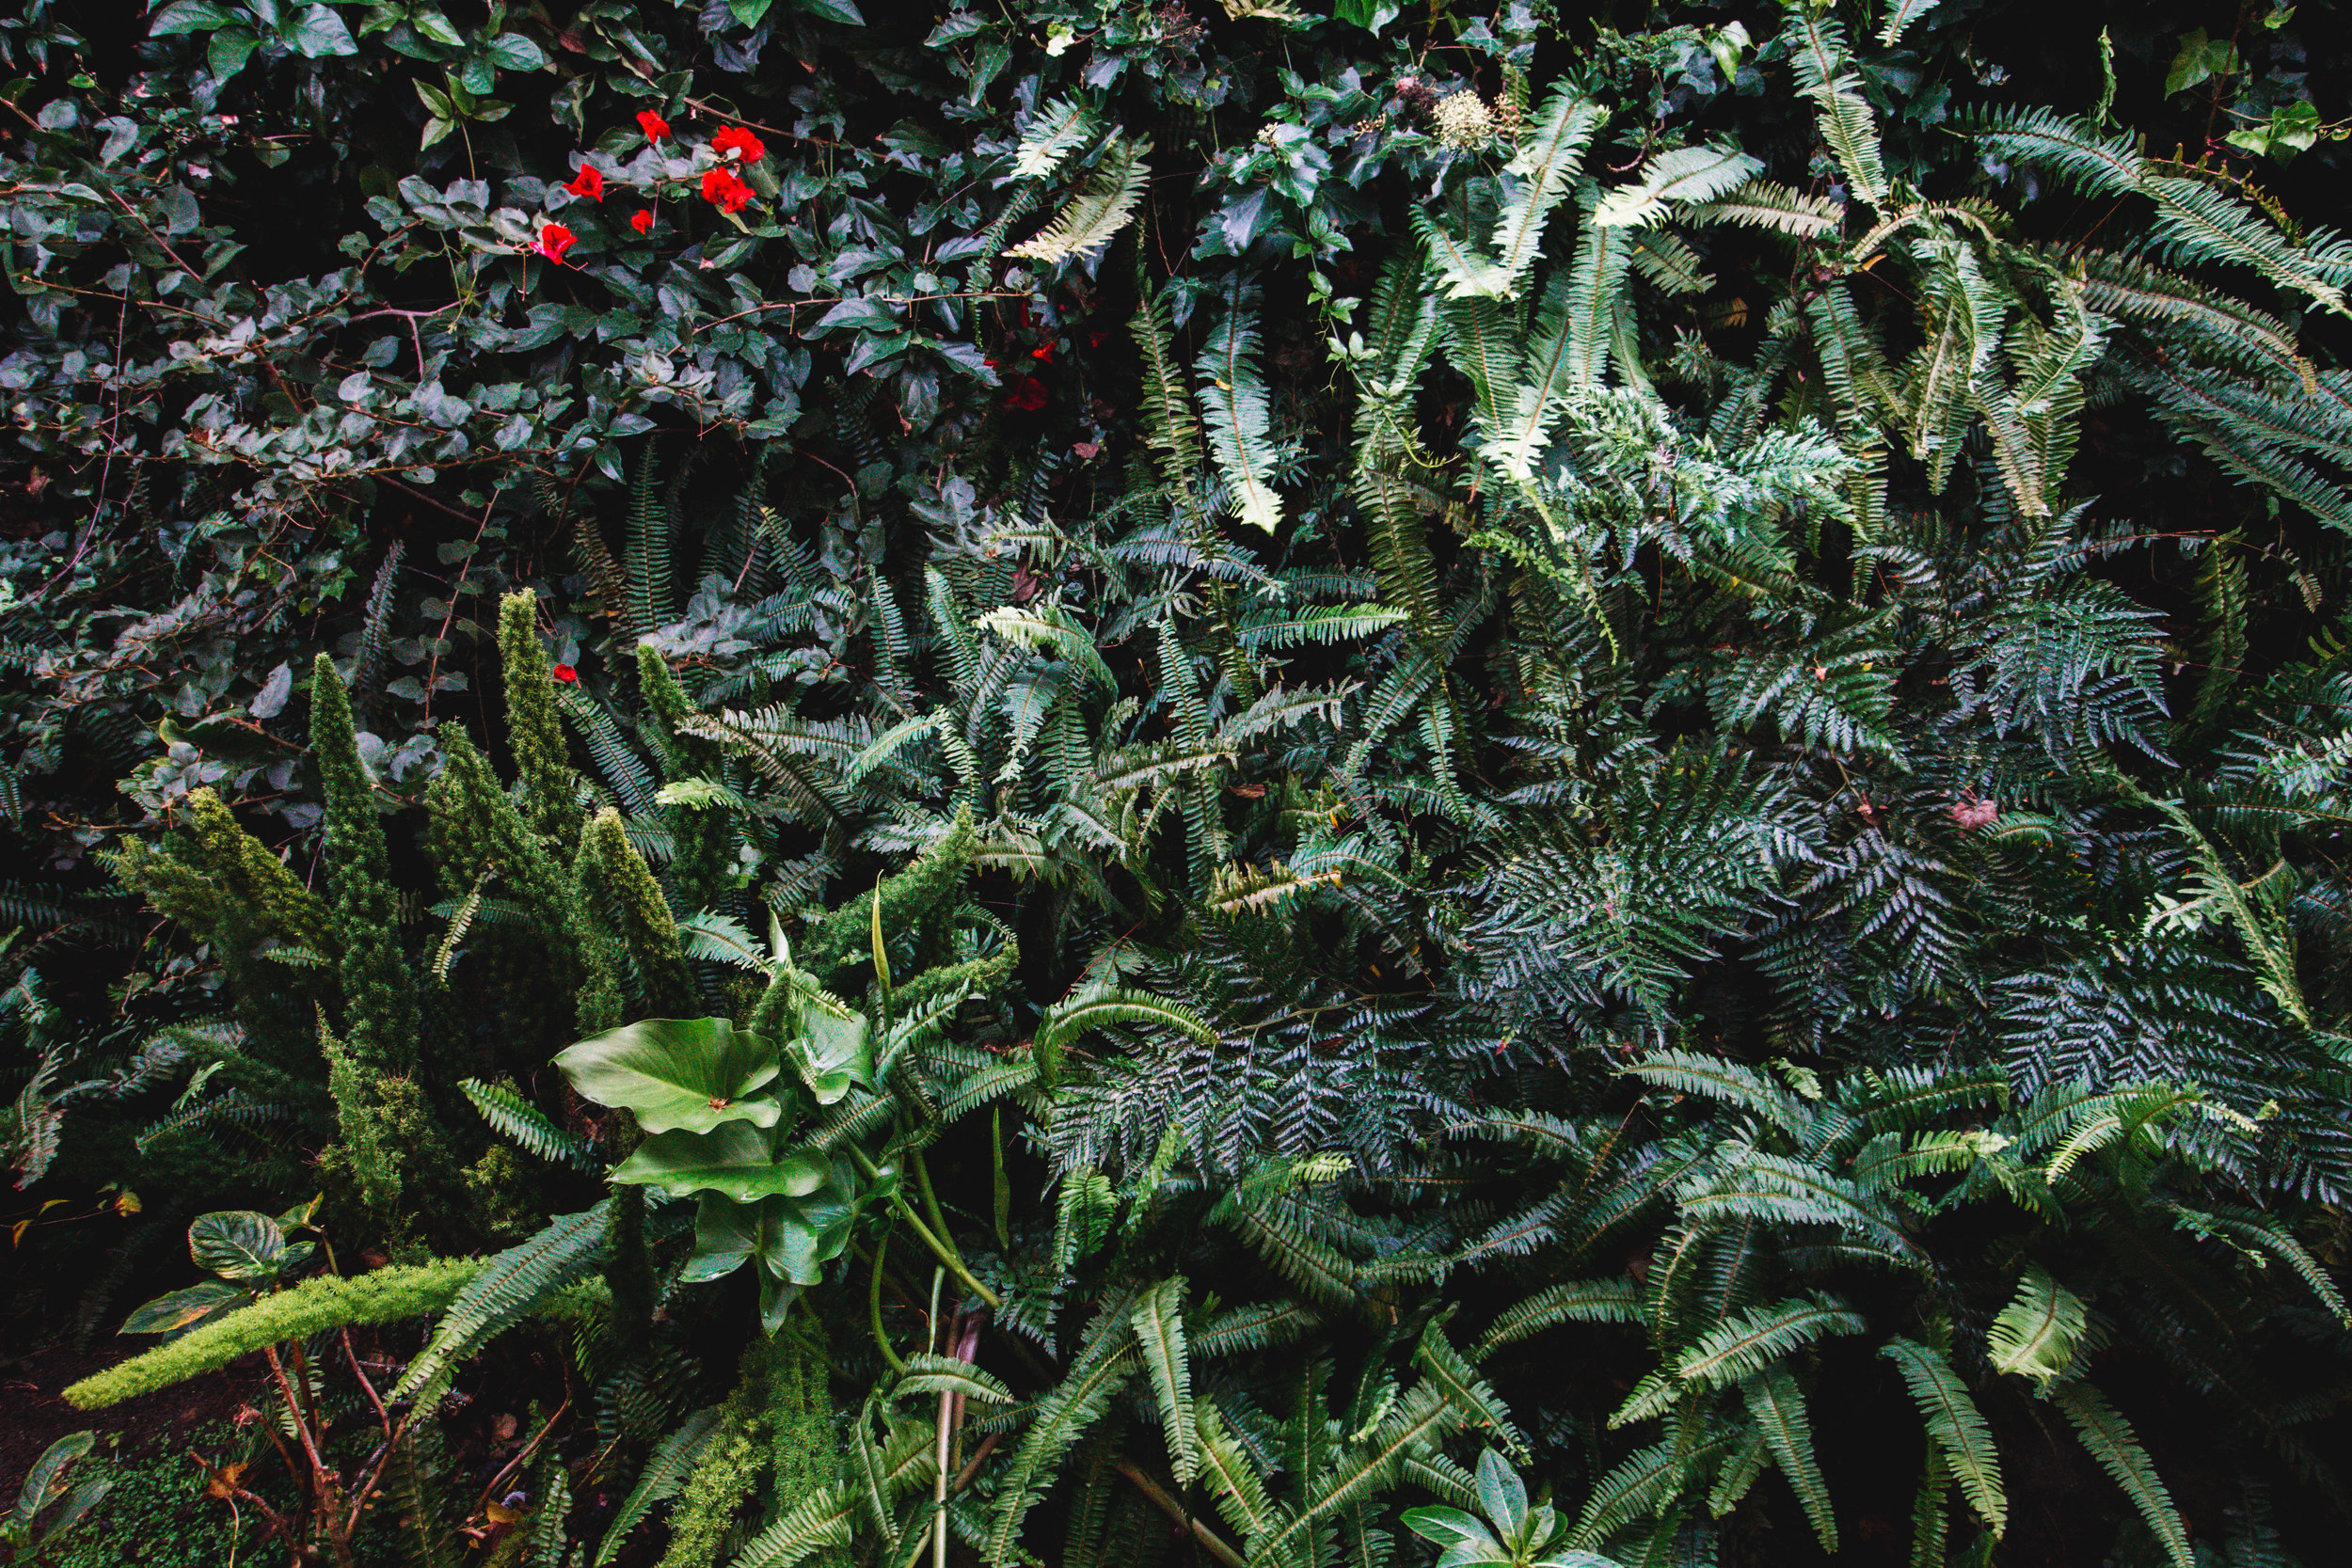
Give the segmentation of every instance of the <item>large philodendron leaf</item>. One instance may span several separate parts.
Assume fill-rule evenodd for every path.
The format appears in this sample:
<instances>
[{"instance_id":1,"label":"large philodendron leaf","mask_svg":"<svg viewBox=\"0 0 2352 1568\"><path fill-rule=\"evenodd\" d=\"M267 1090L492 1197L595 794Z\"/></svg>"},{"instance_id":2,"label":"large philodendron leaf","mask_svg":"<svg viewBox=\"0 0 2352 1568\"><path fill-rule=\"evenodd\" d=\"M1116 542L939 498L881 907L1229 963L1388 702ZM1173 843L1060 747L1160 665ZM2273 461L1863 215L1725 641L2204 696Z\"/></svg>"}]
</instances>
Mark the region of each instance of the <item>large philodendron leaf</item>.
<instances>
[{"instance_id":1,"label":"large philodendron leaf","mask_svg":"<svg viewBox=\"0 0 2352 1568\"><path fill-rule=\"evenodd\" d=\"M845 1097L853 1084L873 1087L875 1065L868 1022L861 1015L843 1018L813 1000L802 1005L800 1034L791 1044L802 1081L820 1106L834 1104Z\"/></svg>"},{"instance_id":2,"label":"large philodendron leaf","mask_svg":"<svg viewBox=\"0 0 2352 1568\"><path fill-rule=\"evenodd\" d=\"M727 1019L713 1017L695 1020L650 1020L628 1025L575 1044L557 1054L555 1062L577 1091L599 1104L629 1109L645 1133L707 1132L725 1123L747 1122L761 1129L775 1126L783 1109L773 1098L748 1098L779 1076L782 1051L776 1040L735 1029Z\"/></svg>"},{"instance_id":3,"label":"large philodendron leaf","mask_svg":"<svg viewBox=\"0 0 2352 1568\"><path fill-rule=\"evenodd\" d=\"M708 1189L702 1193L693 1248L683 1275L691 1283L719 1278L756 1257L766 1277L773 1282L805 1287L820 1281L822 1265L847 1249L852 1222L861 1209L895 1190L896 1171L885 1167L881 1182L866 1183L845 1159L821 1167L817 1183L792 1196L774 1196L745 1203Z\"/></svg>"},{"instance_id":4,"label":"large philodendron leaf","mask_svg":"<svg viewBox=\"0 0 2352 1568\"><path fill-rule=\"evenodd\" d=\"M648 1138L611 1174L613 1183L653 1186L677 1196L714 1191L744 1204L771 1196L800 1196L818 1190L828 1179L828 1166L821 1157L799 1150L776 1151L772 1133L742 1121L733 1121L707 1132L675 1130Z\"/></svg>"}]
</instances>

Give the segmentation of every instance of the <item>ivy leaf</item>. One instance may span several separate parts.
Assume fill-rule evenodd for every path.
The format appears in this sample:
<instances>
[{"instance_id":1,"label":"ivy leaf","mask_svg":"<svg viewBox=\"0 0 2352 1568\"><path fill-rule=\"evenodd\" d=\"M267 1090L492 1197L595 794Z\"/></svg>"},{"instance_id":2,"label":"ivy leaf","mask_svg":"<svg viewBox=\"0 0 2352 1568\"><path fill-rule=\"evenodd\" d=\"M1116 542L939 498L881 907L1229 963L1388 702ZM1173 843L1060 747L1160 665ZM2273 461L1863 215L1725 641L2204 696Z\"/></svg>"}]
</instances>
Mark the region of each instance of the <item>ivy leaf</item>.
<instances>
[{"instance_id":1,"label":"ivy leaf","mask_svg":"<svg viewBox=\"0 0 2352 1568\"><path fill-rule=\"evenodd\" d=\"M773 1100L746 1098L777 1078L783 1065L777 1041L736 1029L723 1017L693 1020L653 1020L628 1025L574 1045L558 1053L554 1061L577 1091L599 1104L628 1109L648 1134L681 1130L706 1133L724 1122L746 1121L763 1129L775 1125L783 1108Z\"/></svg>"},{"instance_id":2,"label":"ivy leaf","mask_svg":"<svg viewBox=\"0 0 2352 1568\"><path fill-rule=\"evenodd\" d=\"M357 55L357 45L345 24L330 6L316 5L303 10L286 36L294 48L307 59Z\"/></svg>"},{"instance_id":3,"label":"ivy leaf","mask_svg":"<svg viewBox=\"0 0 2352 1568\"><path fill-rule=\"evenodd\" d=\"M161 37L198 32L207 32L237 24L244 20L241 13L214 0L177 0L157 14L151 26L151 37Z\"/></svg>"}]
</instances>

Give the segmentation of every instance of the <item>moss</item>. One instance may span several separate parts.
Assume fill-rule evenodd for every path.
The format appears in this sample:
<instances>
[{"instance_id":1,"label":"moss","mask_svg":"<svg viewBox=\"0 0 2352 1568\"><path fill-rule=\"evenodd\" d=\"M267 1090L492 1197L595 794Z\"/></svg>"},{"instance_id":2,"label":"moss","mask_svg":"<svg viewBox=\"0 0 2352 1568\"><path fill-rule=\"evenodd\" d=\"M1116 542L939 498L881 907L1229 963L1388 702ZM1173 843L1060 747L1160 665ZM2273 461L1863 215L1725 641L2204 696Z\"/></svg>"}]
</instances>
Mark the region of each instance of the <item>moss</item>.
<instances>
[{"instance_id":1,"label":"moss","mask_svg":"<svg viewBox=\"0 0 2352 1568\"><path fill-rule=\"evenodd\" d=\"M358 1276L319 1275L199 1327L177 1339L68 1386L63 1397L78 1409L97 1409L168 1386L218 1369L267 1346L344 1325L388 1323L441 1311L485 1265L481 1259L443 1259L421 1266L384 1268Z\"/></svg>"},{"instance_id":2,"label":"moss","mask_svg":"<svg viewBox=\"0 0 2352 1568\"><path fill-rule=\"evenodd\" d=\"M120 1568L124 1563L145 1568L215 1568L232 1560L253 1560L258 1521L248 1517L240 1540L225 1505L204 1495L205 1473L187 1456L190 1449L217 1461L243 1449L244 1439L226 1422L196 1432L182 1441L95 1454L76 1468L75 1481L106 1479L110 1488L98 1507L39 1559L43 1568Z\"/></svg>"}]
</instances>

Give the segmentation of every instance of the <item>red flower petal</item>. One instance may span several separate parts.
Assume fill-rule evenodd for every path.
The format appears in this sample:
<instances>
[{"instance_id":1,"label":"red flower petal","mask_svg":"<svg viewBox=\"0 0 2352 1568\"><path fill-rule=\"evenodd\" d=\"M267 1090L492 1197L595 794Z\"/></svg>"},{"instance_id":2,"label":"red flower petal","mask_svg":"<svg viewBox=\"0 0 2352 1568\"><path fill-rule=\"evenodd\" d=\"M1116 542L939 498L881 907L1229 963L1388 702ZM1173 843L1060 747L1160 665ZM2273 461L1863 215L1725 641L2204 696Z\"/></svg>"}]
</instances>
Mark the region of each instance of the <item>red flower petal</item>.
<instances>
[{"instance_id":1,"label":"red flower petal","mask_svg":"<svg viewBox=\"0 0 2352 1568\"><path fill-rule=\"evenodd\" d=\"M601 201L604 192L604 178L593 165L582 164L574 179L563 187L577 196Z\"/></svg>"},{"instance_id":2,"label":"red flower petal","mask_svg":"<svg viewBox=\"0 0 2352 1568\"><path fill-rule=\"evenodd\" d=\"M558 264L564 264L564 254L576 242L576 238L566 227L557 224L547 224L530 247L534 252Z\"/></svg>"},{"instance_id":3,"label":"red flower petal","mask_svg":"<svg viewBox=\"0 0 2352 1568\"><path fill-rule=\"evenodd\" d=\"M557 664L552 667L550 673L554 681L564 684L577 684L578 674L575 667L567 664Z\"/></svg>"},{"instance_id":4,"label":"red flower petal","mask_svg":"<svg viewBox=\"0 0 2352 1568\"><path fill-rule=\"evenodd\" d=\"M639 112L635 118L644 134L649 141L657 141L669 137L672 134L670 124L657 113L651 110Z\"/></svg>"},{"instance_id":5,"label":"red flower petal","mask_svg":"<svg viewBox=\"0 0 2352 1568\"><path fill-rule=\"evenodd\" d=\"M640 234L648 233L654 223L653 214L647 210L640 210L630 220L631 227Z\"/></svg>"},{"instance_id":6,"label":"red flower petal","mask_svg":"<svg viewBox=\"0 0 2352 1568\"><path fill-rule=\"evenodd\" d=\"M740 127L730 126L721 130L712 136L711 146L714 151L723 154L733 151L739 154L742 162L749 164L761 161L765 155L764 144L752 132Z\"/></svg>"}]
</instances>

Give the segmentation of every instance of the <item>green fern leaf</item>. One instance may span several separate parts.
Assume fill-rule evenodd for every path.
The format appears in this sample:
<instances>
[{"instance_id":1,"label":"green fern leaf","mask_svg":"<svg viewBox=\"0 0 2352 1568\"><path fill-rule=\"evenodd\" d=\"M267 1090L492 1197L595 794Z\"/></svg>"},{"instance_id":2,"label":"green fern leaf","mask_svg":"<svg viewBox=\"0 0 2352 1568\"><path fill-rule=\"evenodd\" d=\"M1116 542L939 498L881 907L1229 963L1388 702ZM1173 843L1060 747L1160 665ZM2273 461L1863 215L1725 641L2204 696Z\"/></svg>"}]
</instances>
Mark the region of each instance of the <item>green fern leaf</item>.
<instances>
[{"instance_id":1,"label":"green fern leaf","mask_svg":"<svg viewBox=\"0 0 2352 1568\"><path fill-rule=\"evenodd\" d=\"M1186 1487L1201 1464L1201 1441L1196 1419L1183 1307L1185 1282L1182 1275L1172 1275L1144 1292L1132 1311L1131 1322L1157 1402L1177 1487Z\"/></svg>"},{"instance_id":2,"label":"green fern leaf","mask_svg":"<svg viewBox=\"0 0 2352 1568\"><path fill-rule=\"evenodd\" d=\"M2027 1376L2043 1385L2065 1373L2086 1328L2087 1313L2081 1302L2038 1265L2028 1263L2015 1295L1997 1316L1988 1332L1990 1357L1997 1370Z\"/></svg>"},{"instance_id":3,"label":"green fern leaf","mask_svg":"<svg viewBox=\"0 0 2352 1568\"><path fill-rule=\"evenodd\" d=\"M2130 1423L2090 1384L2075 1381L2058 1384L2049 1395L2074 1426L2085 1448L2125 1493L2142 1518L2163 1544L2176 1568L2195 1568L2186 1528Z\"/></svg>"},{"instance_id":4,"label":"green fern leaf","mask_svg":"<svg viewBox=\"0 0 2352 1568\"><path fill-rule=\"evenodd\" d=\"M1741 1392L1750 1418L1761 1432L1781 1470L1789 1481L1825 1552L1836 1552L1838 1533L1829 1494L1818 1462L1806 1407L1794 1375L1777 1365L1743 1382Z\"/></svg>"},{"instance_id":5,"label":"green fern leaf","mask_svg":"<svg viewBox=\"0 0 2352 1568\"><path fill-rule=\"evenodd\" d=\"M1756 1307L1714 1327L1677 1357L1674 1371L1683 1383L1716 1388L1749 1377L1821 1338L1864 1332L1866 1322L1835 1297L1818 1294Z\"/></svg>"},{"instance_id":6,"label":"green fern leaf","mask_svg":"<svg viewBox=\"0 0 2352 1568\"><path fill-rule=\"evenodd\" d=\"M527 1241L489 1259L442 1315L430 1343L410 1365L389 1397L405 1398L438 1378L494 1337L590 1271L604 1250L609 1235L612 1200L608 1199L581 1212L558 1218Z\"/></svg>"},{"instance_id":7,"label":"green fern leaf","mask_svg":"<svg viewBox=\"0 0 2352 1568\"><path fill-rule=\"evenodd\" d=\"M628 1536L656 1505L677 1495L721 1424L721 1407L711 1406L696 1411L655 1446L632 1488L606 1529L595 1561L596 1568L604 1568L626 1544Z\"/></svg>"},{"instance_id":8,"label":"green fern leaf","mask_svg":"<svg viewBox=\"0 0 2352 1568\"><path fill-rule=\"evenodd\" d=\"M469 1078L457 1086L495 1132L538 1158L564 1163L582 1170L596 1167L596 1161L584 1141L558 1128L546 1115L509 1088Z\"/></svg>"},{"instance_id":9,"label":"green fern leaf","mask_svg":"<svg viewBox=\"0 0 2352 1568\"><path fill-rule=\"evenodd\" d=\"M1129 222L1141 198L1151 170L1143 156L1152 150L1149 142L1132 142L1123 136L1114 136L1106 151L1054 221L1036 236L1005 251L1005 255L1051 265L1065 262L1079 255L1101 249Z\"/></svg>"},{"instance_id":10,"label":"green fern leaf","mask_svg":"<svg viewBox=\"0 0 2352 1568\"><path fill-rule=\"evenodd\" d=\"M1955 1371L1942 1353L1908 1338L1890 1339L1880 1354L1896 1362L1921 1413L1929 1437L1940 1449L1965 1498L1996 1538L2005 1530L2006 1495L1991 1431Z\"/></svg>"}]
</instances>

